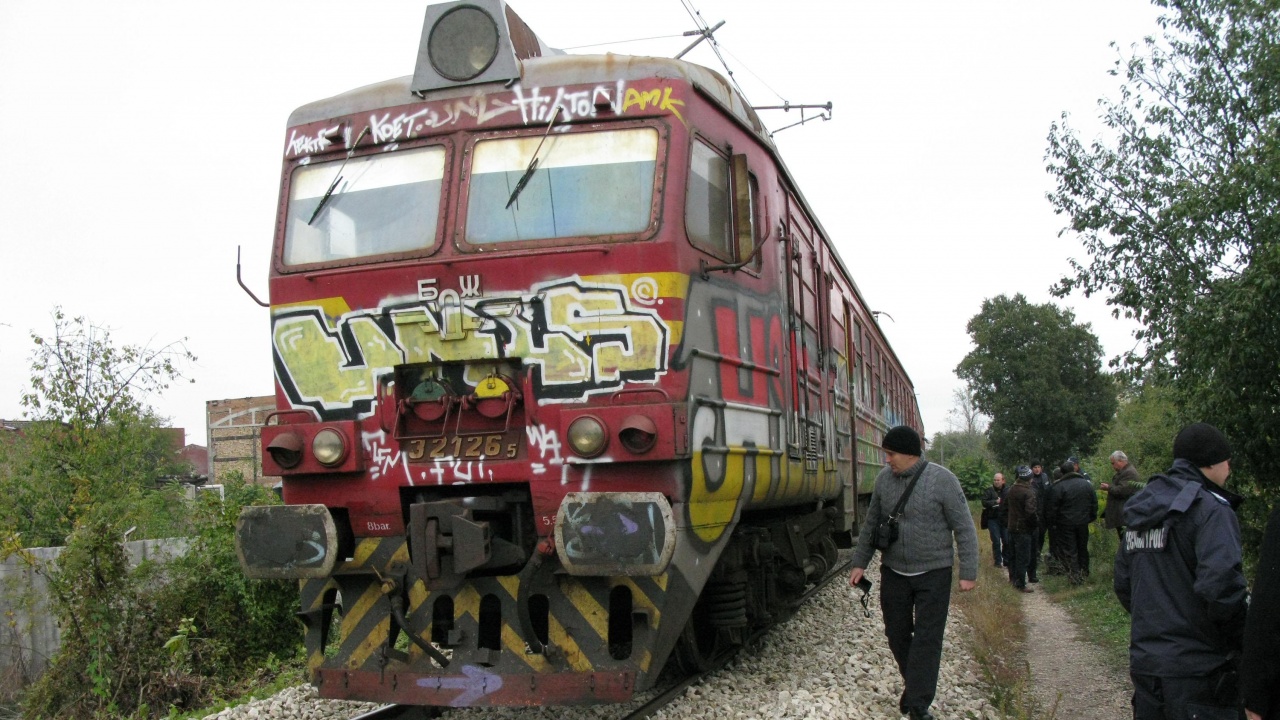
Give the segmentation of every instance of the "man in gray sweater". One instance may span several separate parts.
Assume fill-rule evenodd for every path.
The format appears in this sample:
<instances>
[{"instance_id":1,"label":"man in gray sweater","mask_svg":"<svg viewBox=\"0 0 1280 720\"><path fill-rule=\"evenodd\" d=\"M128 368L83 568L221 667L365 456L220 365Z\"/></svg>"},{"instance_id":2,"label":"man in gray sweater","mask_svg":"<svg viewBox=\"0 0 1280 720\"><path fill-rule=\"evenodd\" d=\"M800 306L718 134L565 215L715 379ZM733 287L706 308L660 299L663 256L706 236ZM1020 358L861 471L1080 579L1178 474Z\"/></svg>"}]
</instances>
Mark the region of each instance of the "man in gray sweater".
<instances>
[{"instance_id":1,"label":"man in gray sweater","mask_svg":"<svg viewBox=\"0 0 1280 720\"><path fill-rule=\"evenodd\" d=\"M887 521L919 470L919 477L897 521L898 537L882 554L880 603L887 637L905 685L898 707L913 720L934 720L929 708L935 696L951 590L952 571L957 551L959 555L959 587L962 592L974 589L978 571L977 533L958 479L949 470L922 459L921 439L915 430L904 425L889 429L882 442L888 464L878 474L854 555L850 585L858 585L876 550L873 544L877 526Z\"/></svg>"}]
</instances>

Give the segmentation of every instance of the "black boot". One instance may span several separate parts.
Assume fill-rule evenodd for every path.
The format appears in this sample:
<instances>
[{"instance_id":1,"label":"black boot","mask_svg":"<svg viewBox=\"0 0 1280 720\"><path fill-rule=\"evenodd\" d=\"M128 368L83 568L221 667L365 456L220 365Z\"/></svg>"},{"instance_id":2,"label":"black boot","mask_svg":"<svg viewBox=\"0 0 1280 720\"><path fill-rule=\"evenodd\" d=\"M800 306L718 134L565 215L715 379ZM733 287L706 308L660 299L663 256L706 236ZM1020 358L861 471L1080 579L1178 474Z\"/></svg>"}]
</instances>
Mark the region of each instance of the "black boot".
<instances>
[{"instance_id":1,"label":"black boot","mask_svg":"<svg viewBox=\"0 0 1280 720\"><path fill-rule=\"evenodd\" d=\"M909 708L909 714L910 720L936 720L935 716L932 715L927 707L923 708Z\"/></svg>"}]
</instances>

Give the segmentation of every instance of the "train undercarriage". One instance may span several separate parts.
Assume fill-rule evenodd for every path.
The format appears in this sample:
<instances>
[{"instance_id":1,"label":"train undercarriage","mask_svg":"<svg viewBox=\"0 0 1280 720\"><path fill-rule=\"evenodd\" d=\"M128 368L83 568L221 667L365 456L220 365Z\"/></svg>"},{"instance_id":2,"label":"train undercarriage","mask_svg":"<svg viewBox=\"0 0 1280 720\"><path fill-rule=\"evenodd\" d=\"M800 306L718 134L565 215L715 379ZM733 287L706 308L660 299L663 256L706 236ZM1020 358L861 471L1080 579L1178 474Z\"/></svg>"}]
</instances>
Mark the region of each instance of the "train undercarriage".
<instances>
[{"instance_id":1,"label":"train undercarriage","mask_svg":"<svg viewBox=\"0 0 1280 720\"><path fill-rule=\"evenodd\" d=\"M686 672L704 670L751 634L792 614L803 591L836 564L835 507L760 511L745 516L712 548L692 548L689 534L678 529L669 564L658 574L575 575L566 571L554 542L533 532L527 492L514 487L492 487L487 495L408 492L408 530L404 536L354 539L335 532L338 560L329 575L301 580L301 612L309 663L321 696L414 705L453 706L576 704L625 701L654 684L669 659ZM315 522L303 505L263 508L257 522L270 524L272 537L286 544L290 527L303 528L297 536L315 532ZM634 497L602 499L634 507ZM249 518L241 532L252 536L255 519ZM333 513L335 529L344 525L341 511Z\"/></svg>"}]
</instances>

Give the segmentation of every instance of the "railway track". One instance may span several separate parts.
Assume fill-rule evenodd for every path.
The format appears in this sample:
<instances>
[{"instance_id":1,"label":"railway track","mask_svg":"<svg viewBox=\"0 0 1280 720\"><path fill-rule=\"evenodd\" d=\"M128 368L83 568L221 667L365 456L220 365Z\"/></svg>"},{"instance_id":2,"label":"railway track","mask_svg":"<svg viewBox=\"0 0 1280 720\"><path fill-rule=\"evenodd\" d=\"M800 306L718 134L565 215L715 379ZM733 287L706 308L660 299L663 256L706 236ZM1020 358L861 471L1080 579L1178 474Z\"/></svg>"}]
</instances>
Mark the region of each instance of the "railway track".
<instances>
[{"instance_id":1,"label":"railway track","mask_svg":"<svg viewBox=\"0 0 1280 720\"><path fill-rule=\"evenodd\" d=\"M751 645L783 622L785 619L748 637L746 641L713 660L705 670L682 676L638 707L622 717L621 720L645 720L684 695L688 688L724 668L745 648ZM445 715L451 708L395 705L388 705L354 717L350 720L431 720ZM803 594L797 604L797 609L836 578L846 577L851 569L852 560L851 556Z\"/></svg>"}]
</instances>

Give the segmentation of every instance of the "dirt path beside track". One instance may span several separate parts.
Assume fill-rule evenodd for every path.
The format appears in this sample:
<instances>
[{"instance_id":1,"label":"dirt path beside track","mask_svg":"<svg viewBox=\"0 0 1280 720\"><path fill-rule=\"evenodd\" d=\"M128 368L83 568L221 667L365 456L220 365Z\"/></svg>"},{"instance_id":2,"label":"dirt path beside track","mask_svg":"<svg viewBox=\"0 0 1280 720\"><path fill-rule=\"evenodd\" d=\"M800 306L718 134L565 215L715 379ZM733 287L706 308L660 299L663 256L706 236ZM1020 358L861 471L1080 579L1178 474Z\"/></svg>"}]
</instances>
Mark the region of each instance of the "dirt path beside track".
<instances>
[{"instance_id":1,"label":"dirt path beside track","mask_svg":"<svg viewBox=\"0 0 1280 720\"><path fill-rule=\"evenodd\" d=\"M1036 591L1022 596L1027 630L1027 658L1031 671L1031 688L1041 704L1043 718L1057 720L1123 720L1132 717L1130 702L1132 686L1127 674L1112 667L1095 646L1082 638L1076 625L1060 605L1050 600L1040 587L1033 586Z\"/></svg>"}]
</instances>

